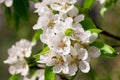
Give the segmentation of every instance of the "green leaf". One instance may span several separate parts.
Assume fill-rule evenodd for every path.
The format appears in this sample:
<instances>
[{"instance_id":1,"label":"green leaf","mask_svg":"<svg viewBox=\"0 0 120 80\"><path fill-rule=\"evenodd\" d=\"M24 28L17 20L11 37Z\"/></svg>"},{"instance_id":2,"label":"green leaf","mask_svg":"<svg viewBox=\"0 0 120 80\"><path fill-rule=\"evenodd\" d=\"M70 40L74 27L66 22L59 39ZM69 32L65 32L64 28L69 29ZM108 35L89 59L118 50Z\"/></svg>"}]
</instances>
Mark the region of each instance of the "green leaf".
<instances>
[{"instance_id":1,"label":"green leaf","mask_svg":"<svg viewBox=\"0 0 120 80\"><path fill-rule=\"evenodd\" d=\"M28 16L29 6L29 0L13 0L13 4L14 12L21 18L25 20L28 20Z\"/></svg>"},{"instance_id":2,"label":"green leaf","mask_svg":"<svg viewBox=\"0 0 120 80\"><path fill-rule=\"evenodd\" d=\"M4 15L5 13L6 20L9 26L10 24L11 26L11 22L12 16L11 9L10 8L5 6Z\"/></svg>"},{"instance_id":3,"label":"green leaf","mask_svg":"<svg viewBox=\"0 0 120 80\"><path fill-rule=\"evenodd\" d=\"M40 55L42 55L48 52L50 49L48 46L45 46L41 51L41 52L36 55L35 54L36 60L37 62L40 58Z\"/></svg>"},{"instance_id":4,"label":"green leaf","mask_svg":"<svg viewBox=\"0 0 120 80\"><path fill-rule=\"evenodd\" d=\"M92 33L101 33L103 31L99 29L90 29L89 31Z\"/></svg>"},{"instance_id":5,"label":"green leaf","mask_svg":"<svg viewBox=\"0 0 120 80\"><path fill-rule=\"evenodd\" d=\"M35 41L39 40L40 36L43 32L44 31L40 29L38 30L37 30L32 39L32 41Z\"/></svg>"},{"instance_id":6,"label":"green leaf","mask_svg":"<svg viewBox=\"0 0 120 80\"><path fill-rule=\"evenodd\" d=\"M18 80L19 76L18 74L16 74L12 75L9 79L10 80Z\"/></svg>"},{"instance_id":7,"label":"green leaf","mask_svg":"<svg viewBox=\"0 0 120 80\"><path fill-rule=\"evenodd\" d=\"M103 42L94 42L90 45L93 46L95 46L100 49L102 57L103 56L107 56L114 57L118 55L116 52L110 45L102 43Z\"/></svg>"},{"instance_id":8,"label":"green leaf","mask_svg":"<svg viewBox=\"0 0 120 80\"><path fill-rule=\"evenodd\" d=\"M93 21L91 21L93 20L88 17L87 16L84 20L84 21L81 22L82 25L85 30L94 29L96 29L96 27Z\"/></svg>"},{"instance_id":9,"label":"green leaf","mask_svg":"<svg viewBox=\"0 0 120 80\"><path fill-rule=\"evenodd\" d=\"M55 80L55 73L53 73L53 67L50 67L46 66L45 71L45 80Z\"/></svg>"},{"instance_id":10,"label":"green leaf","mask_svg":"<svg viewBox=\"0 0 120 80\"><path fill-rule=\"evenodd\" d=\"M51 49L47 46L43 49L42 50L40 53L41 54L45 54L46 53Z\"/></svg>"},{"instance_id":11,"label":"green leaf","mask_svg":"<svg viewBox=\"0 0 120 80\"><path fill-rule=\"evenodd\" d=\"M88 9L90 9L93 4L95 1L96 0L84 0L83 8Z\"/></svg>"},{"instance_id":12,"label":"green leaf","mask_svg":"<svg viewBox=\"0 0 120 80\"><path fill-rule=\"evenodd\" d=\"M74 30L69 28L70 29L66 29L64 33L65 33L66 36L71 36L75 31Z\"/></svg>"}]
</instances>

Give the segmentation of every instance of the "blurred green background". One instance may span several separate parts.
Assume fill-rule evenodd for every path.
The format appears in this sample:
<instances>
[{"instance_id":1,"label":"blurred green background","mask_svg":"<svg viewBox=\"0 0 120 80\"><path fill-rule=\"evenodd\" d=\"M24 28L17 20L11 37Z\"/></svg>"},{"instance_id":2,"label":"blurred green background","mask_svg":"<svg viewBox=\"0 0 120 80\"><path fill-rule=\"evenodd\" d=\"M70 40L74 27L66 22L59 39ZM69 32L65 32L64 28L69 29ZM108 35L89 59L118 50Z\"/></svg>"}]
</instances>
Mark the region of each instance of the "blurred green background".
<instances>
[{"instance_id":1,"label":"blurred green background","mask_svg":"<svg viewBox=\"0 0 120 80\"><path fill-rule=\"evenodd\" d=\"M18 30L14 29L14 27L9 26L6 21L5 19L4 12L4 6L0 5L0 80L9 80L7 79L11 76L10 75L8 71L8 67L10 67L2 62L6 59L7 59L8 55L7 52L8 48L10 48L15 42L20 40L21 38L25 38L31 40L34 33L34 30L32 30L32 27L35 23L36 25L37 17L38 17L34 12L33 3L31 3L31 8L29 16L29 21L26 21L20 20L20 26ZM93 75L92 75L93 71L92 73L89 73L93 76L89 76L89 74L83 74L80 72L81 73L77 75L76 80L92 80L92 77L94 77L95 77L95 80L120 80L120 56L116 56L118 57L109 58L111 57L100 57L97 59L92 60L92 68L93 70L95 75ZM99 14L97 14L99 11L99 7L97 2L95 6L95 8L97 4L97 8L95 12L97 12L96 14L98 23L103 29L115 35L120 37L120 0L118 0L117 5L113 8L110 9L105 15L105 17L100 17ZM120 43L120 41L114 39L103 35L100 35L100 36L102 40L103 41L111 45L119 45ZM116 47L117 52L120 52L120 47Z\"/></svg>"}]
</instances>

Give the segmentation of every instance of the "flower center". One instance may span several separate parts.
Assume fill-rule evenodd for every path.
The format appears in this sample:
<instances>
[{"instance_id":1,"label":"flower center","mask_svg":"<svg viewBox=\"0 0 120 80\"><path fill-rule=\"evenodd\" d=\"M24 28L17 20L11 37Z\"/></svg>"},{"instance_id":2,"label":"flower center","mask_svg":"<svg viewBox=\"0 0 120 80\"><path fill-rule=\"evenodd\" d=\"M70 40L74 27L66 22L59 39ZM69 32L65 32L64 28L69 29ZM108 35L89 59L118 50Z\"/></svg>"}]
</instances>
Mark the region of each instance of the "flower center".
<instances>
[{"instance_id":1,"label":"flower center","mask_svg":"<svg viewBox=\"0 0 120 80\"><path fill-rule=\"evenodd\" d=\"M60 47L63 49L68 46L65 44L66 43L61 40L59 44L59 48Z\"/></svg>"},{"instance_id":2,"label":"flower center","mask_svg":"<svg viewBox=\"0 0 120 80\"><path fill-rule=\"evenodd\" d=\"M62 10L66 10L70 7L69 6L68 4L64 4L62 7Z\"/></svg>"},{"instance_id":3,"label":"flower center","mask_svg":"<svg viewBox=\"0 0 120 80\"><path fill-rule=\"evenodd\" d=\"M53 19L51 19L50 21L49 19L48 25L50 28L54 28L53 27L55 24Z\"/></svg>"}]
</instances>

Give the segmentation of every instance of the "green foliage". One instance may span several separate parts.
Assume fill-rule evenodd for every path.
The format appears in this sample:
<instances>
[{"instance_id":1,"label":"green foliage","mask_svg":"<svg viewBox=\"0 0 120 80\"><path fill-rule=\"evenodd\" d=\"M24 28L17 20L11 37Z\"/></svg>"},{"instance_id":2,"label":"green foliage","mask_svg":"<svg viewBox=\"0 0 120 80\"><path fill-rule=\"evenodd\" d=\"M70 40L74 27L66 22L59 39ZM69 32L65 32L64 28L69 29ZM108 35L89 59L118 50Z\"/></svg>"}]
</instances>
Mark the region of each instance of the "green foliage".
<instances>
[{"instance_id":1,"label":"green foliage","mask_svg":"<svg viewBox=\"0 0 120 80\"><path fill-rule=\"evenodd\" d=\"M88 9L92 8L91 7L95 1L96 0L84 0L84 3L83 8Z\"/></svg>"},{"instance_id":2,"label":"green foliage","mask_svg":"<svg viewBox=\"0 0 120 80\"><path fill-rule=\"evenodd\" d=\"M97 29L89 29L91 33L101 33L102 31L103 30Z\"/></svg>"},{"instance_id":3,"label":"green foliage","mask_svg":"<svg viewBox=\"0 0 120 80\"><path fill-rule=\"evenodd\" d=\"M40 58L40 55L42 55L48 52L50 49L48 46L45 46L36 56L36 60L37 62Z\"/></svg>"},{"instance_id":4,"label":"green foliage","mask_svg":"<svg viewBox=\"0 0 120 80\"><path fill-rule=\"evenodd\" d=\"M32 39L32 41L38 41L40 36L43 32L40 28L39 30L37 30Z\"/></svg>"},{"instance_id":5,"label":"green foliage","mask_svg":"<svg viewBox=\"0 0 120 80\"><path fill-rule=\"evenodd\" d=\"M12 75L9 79L10 80L18 80L19 76L18 74L16 74Z\"/></svg>"},{"instance_id":6,"label":"green foliage","mask_svg":"<svg viewBox=\"0 0 120 80\"><path fill-rule=\"evenodd\" d=\"M82 25L85 30L94 29L96 29L96 27L94 23L91 18L87 17L84 19L85 20L81 22Z\"/></svg>"},{"instance_id":7,"label":"green foliage","mask_svg":"<svg viewBox=\"0 0 120 80\"><path fill-rule=\"evenodd\" d=\"M66 36L71 36L75 31L74 30L69 28L70 29L66 29L64 33L65 33Z\"/></svg>"},{"instance_id":8,"label":"green foliage","mask_svg":"<svg viewBox=\"0 0 120 80\"><path fill-rule=\"evenodd\" d=\"M102 57L103 56L107 56L114 57L118 55L114 49L109 45L105 44L101 42L94 42L90 45L93 46L95 46L100 49Z\"/></svg>"},{"instance_id":9,"label":"green foliage","mask_svg":"<svg viewBox=\"0 0 120 80\"><path fill-rule=\"evenodd\" d=\"M28 20L28 16L29 6L29 0L13 0L13 5L14 11L18 16L24 20Z\"/></svg>"},{"instance_id":10,"label":"green foliage","mask_svg":"<svg viewBox=\"0 0 120 80\"><path fill-rule=\"evenodd\" d=\"M45 71L45 80L55 80L55 74L52 69L52 67L50 67L46 66Z\"/></svg>"}]
</instances>

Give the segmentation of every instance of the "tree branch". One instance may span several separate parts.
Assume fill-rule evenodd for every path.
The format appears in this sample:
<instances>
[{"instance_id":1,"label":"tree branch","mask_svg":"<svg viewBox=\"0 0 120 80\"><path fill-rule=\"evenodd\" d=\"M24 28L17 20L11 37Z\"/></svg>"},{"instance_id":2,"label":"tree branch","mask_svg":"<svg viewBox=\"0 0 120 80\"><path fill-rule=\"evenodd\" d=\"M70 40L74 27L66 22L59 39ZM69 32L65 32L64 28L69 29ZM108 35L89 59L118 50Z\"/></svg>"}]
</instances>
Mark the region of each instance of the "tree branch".
<instances>
[{"instance_id":1,"label":"tree branch","mask_svg":"<svg viewBox=\"0 0 120 80\"><path fill-rule=\"evenodd\" d=\"M97 28L103 30L101 33L105 35L115 39L120 41L120 37L113 34L107 31L106 31L100 27L96 25Z\"/></svg>"}]
</instances>

